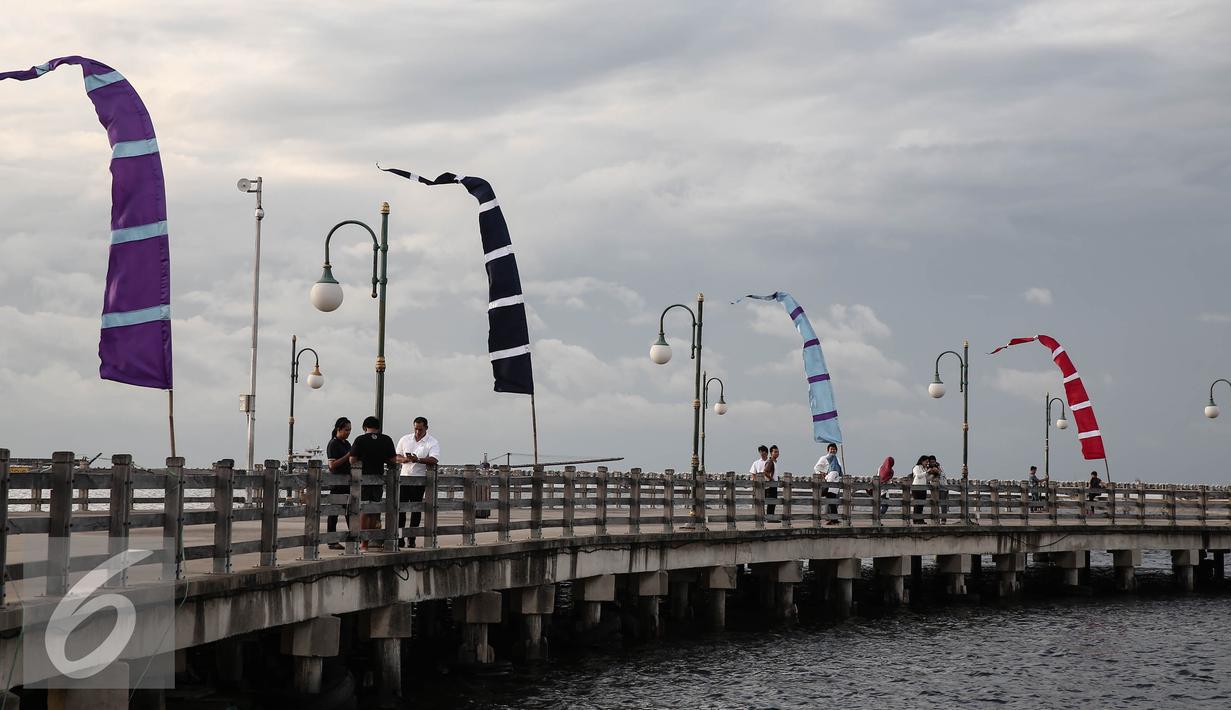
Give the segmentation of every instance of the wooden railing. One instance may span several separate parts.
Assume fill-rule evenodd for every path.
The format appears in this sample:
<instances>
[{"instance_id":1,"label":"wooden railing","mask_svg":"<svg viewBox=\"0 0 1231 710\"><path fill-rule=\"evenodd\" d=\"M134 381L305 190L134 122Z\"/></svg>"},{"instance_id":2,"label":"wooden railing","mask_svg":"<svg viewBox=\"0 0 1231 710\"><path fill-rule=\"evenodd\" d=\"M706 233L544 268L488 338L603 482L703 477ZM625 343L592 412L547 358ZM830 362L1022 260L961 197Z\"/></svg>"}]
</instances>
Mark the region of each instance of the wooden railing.
<instances>
[{"instance_id":1,"label":"wooden railing","mask_svg":"<svg viewBox=\"0 0 1231 710\"><path fill-rule=\"evenodd\" d=\"M232 460L219 461L210 469L186 469L182 458L167 458L165 470L134 468L130 455L114 455L109 469L77 470L72 453L55 453L50 472L10 474L7 450L0 449L0 586L2 605L7 581L46 576L49 595L68 588L68 545L49 545L48 559L8 563L9 537L40 534L65 542L73 533L97 533L125 545L133 530L156 529L168 542L168 574L182 580L187 561L209 559L213 574L232 574L234 557L258 552L258 566L271 567L282 559L318 560L321 544L342 543L345 555L360 555L361 542L383 552L397 552L399 536L412 536L426 549L446 544L477 545L482 534L504 543L523 530L534 540L557 528L563 536L721 529L819 526L898 527L914 525L1062 525L1110 522L1125 525L1231 524L1231 487L1141 483L1092 489L1076 482L1034 487L1020 481L977 481L916 486L848 476L840 482L826 482L819 476L785 476L769 484L731 473L707 475L697 497L691 477L671 471L579 471L570 466L561 471L462 468L428 468L425 476L402 477L393 466L382 476L333 476L312 460L305 472L287 473L272 459L259 472L236 471ZM185 544L185 530L194 526L213 526L209 544ZM259 539L235 540L236 522L259 521ZM423 486L423 502L398 503L400 485ZM323 532L322 519L333 514L356 525L339 532ZM263 492L256 507L237 503L236 492L251 488ZM359 514L382 514L380 529L357 530ZM381 502L363 502L359 492L362 485L382 486ZM418 526L398 529L398 513L422 514ZM301 518L303 527L286 536L278 521ZM91 498L87 508L81 503L91 491L108 491L107 498ZM330 494L330 486L347 486L349 494ZM31 491L26 498L13 497L14 491ZM278 494L287 488L293 492L289 499ZM699 502L703 517L692 514Z\"/></svg>"}]
</instances>

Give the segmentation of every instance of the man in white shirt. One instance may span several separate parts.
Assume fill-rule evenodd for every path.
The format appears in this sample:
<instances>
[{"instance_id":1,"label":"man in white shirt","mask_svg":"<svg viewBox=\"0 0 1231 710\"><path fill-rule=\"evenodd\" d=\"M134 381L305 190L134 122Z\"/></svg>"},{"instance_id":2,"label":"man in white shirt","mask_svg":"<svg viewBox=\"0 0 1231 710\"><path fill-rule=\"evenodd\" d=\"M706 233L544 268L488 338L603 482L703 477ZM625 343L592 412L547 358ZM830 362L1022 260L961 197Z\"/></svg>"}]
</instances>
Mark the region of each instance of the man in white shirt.
<instances>
[{"instance_id":1,"label":"man in white shirt","mask_svg":"<svg viewBox=\"0 0 1231 710\"><path fill-rule=\"evenodd\" d=\"M759 475L764 473L766 462L768 460L769 452L768 446L760 445L758 448L759 458L753 462L749 470L749 474L754 478Z\"/></svg>"},{"instance_id":2,"label":"man in white shirt","mask_svg":"<svg viewBox=\"0 0 1231 710\"><path fill-rule=\"evenodd\" d=\"M398 441L396 448L402 476L425 476L429 465L439 464L440 446L436 438L428 433L428 420L421 416L414 419L412 433L404 436ZM424 485L400 485L399 490L399 499L401 503L423 501ZM418 527L421 519L421 512L412 512L409 527ZM399 547L403 547L406 540L409 540L409 547L415 547L414 536L405 536L399 539ZM400 512L398 518L399 531L404 530L406 526L406 513Z\"/></svg>"},{"instance_id":3,"label":"man in white shirt","mask_svg":"<svg viewBox=\"0 0 1231 710\"><path fill-rule=\"evenodd\" d=\"M841 465L836 444L830 443L827 447L827 453L820 458L814 467L814 473L823 474L827 483L840 483L844 472ZM826 521L825 525L836 525L840 523L837 517L838 507L837 503L831 503L826 507L831 519ZM827 498L840 498L839 487L826 487L823 496Z\"/></svg>"}]
</instances>

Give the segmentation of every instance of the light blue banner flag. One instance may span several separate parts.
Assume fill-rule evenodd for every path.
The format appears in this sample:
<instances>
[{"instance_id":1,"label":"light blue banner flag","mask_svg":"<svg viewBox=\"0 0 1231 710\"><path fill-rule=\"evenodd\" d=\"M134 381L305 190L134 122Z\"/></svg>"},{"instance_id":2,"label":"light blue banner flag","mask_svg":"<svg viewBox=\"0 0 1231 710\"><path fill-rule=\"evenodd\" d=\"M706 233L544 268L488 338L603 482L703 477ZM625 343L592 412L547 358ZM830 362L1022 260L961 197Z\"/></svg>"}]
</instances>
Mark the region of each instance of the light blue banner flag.
<instances>
[{"instance_id":1,"label":"light blue banner flag","mask_svg":"<svg viewBox=\"0 0 1231 710\"><path fill-rule=\"evenodd\" d=\"M819 340L803 309L789 293L780 291L766 296L748 295L743 298L777 301L783 305L803 340L803 362L809 388L809 396L812 418L814 440L818 442L841 444L842 438L831 381Z\"/></svg>"}]
</instances>

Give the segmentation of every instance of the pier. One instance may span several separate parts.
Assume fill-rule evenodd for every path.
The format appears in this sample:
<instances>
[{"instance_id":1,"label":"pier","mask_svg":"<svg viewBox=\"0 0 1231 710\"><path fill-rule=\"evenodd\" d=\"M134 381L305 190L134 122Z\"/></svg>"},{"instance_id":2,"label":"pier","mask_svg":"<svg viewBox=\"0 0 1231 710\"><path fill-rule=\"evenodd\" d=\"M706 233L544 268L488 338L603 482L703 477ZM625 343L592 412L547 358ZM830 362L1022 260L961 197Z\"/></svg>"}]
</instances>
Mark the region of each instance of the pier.
<instances>
[{"instance_id":1,"label":"pier","mask_svg":"<svg viewBox=\"0 0 1231 710\"><path fill-rule=\"evenodd\" d=\"M947 594L960 599L972 573L994 574L997 595L1019 595L1027 563L1055 566L1062 586L1080 587L1091 551L1111 552L1117 589L1132 592L1143 550L1169 551L1177 587L1192 591L1199 575L1222 579L1225 553L1231 549L1231 487L1131 484L1092 490L1073 482L1034 487L1019 481L975 481L916 487L849 476L831 484L816 476L782 476L776 498L767 499L765 484L729 473L705 475L702 486L671 471L496 469L431 467L424 477L330 476L313 460L305 471L289 473L272 460L255 473L238 470L226 459L207 469L186 469L182 459L168 458L164 469L139 469L128 455L113 455L110 468L81 468L71 452L55 453L48 471L11 474L8 451L0 449L0 507L4 579L0 581L0 668L11 669L6 689L37 682L17 661L24 626L45 621L72 584L69 543L96 538L104 551L72 563L72 570L166 539L160 565L137 566L119 586L174 585L173 636L178 665L186 663L187 649L273 633L294 666L294 691L308 696L321 691L323 660L339 654L344 619L378 660L378 686L386 699L402 695L402 649L419 606L448 600L461 640L441 653L462 664L484 665L500 660L537 661L548 657L543 620L555 611L556 585L569 582L578 628L598 628L618 601L635 608L642 634L654 638L669 618L690 618L714 631L726 626L727 596L745 574L755 578L764 613L786 623L796 617L795 589L807 567L830 614L851 613L854 582L869 559L885 606L907 604L909 579L923 556L934 556ZM127 691L51 690L62 706L128 707ZM514 615L519 638L515 648L498 653L487 633ZM361 512L383 514L380 530L346 530ZM403 484L424 486L424 501L398 504L397 488ZM357 493L361 484L385 486L381 503L362 503ZM422 514L420 526L398 530L398 512ZM325 532L325 517L340 515L339 532ZM255 505L241 501L247 488L262 493ZM417 547L398 549L403 534L415 536ZM351 495L329 494L338 485L350 486ZM113 620L104 618L97 633L105 636Z\"/></svg>"}]
</instances>

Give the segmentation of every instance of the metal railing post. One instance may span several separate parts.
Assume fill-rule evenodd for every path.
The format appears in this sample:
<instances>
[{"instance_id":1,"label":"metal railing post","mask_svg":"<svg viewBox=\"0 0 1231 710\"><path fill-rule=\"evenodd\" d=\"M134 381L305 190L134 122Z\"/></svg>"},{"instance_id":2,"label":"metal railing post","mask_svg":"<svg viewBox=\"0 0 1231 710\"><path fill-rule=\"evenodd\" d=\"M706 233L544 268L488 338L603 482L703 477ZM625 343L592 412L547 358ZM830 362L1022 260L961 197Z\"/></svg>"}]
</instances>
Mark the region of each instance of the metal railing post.
<instances>
[{"instance_id":1,"label":"metal railing post","mask_svg":"<svg viewBox=\"0 0 1231 710\"><path fill-rule=\"evenodd\" d=\"M734 471L728 471L725 476L724 489L725 506L727 517L726 529L733 530L737 528L737 511L736 498L737 494L736 483L736 475Z\"/></svg>"},{"instance_id":2,"label":"metal railing post","mask_svg":"<svg viewBox=\"0 0 1231 710\"><path fill-rule=\"evenodd\" d=\"M401 515L401 487L400 482L401 464L386 464L384 468L385 475L384 486L384 539L381 547L384 552L397 552L399 540L407 534L399 526L399 519Z\"/></svg>"},{"instance_id":3,"label":"metal railing post","mask_svg":"<svg viewBox=\"0 0 1231 710\"><path fill-rule=\"evenodd\" d=\"M675 478L673 469L665 469L662 476L664 513L663 516L663 532L674 532L674 480Z\"/></svg>"}]
</instances>

